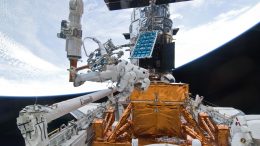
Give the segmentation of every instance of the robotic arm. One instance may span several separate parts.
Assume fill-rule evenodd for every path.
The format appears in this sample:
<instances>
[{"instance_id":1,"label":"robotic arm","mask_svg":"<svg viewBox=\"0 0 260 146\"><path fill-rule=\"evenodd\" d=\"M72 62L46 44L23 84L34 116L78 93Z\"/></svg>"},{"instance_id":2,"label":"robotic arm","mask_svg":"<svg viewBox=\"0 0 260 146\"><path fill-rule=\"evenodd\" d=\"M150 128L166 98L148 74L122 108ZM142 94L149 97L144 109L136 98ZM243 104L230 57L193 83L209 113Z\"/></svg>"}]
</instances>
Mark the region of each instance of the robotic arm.
<instances>
[{"instance_id":1,"label":"robotic arm","mask_svg":"<svg viewBox=\"0 0 260 146\"><path fill-rule=\"evenodd\" d=\"M82 38L81 19L83 12L83 1L81 0L70 0L69 5L69 11L70 9L69 17L69 21L63 20L62 19L61 25L61 29L60 33L57 34L58 37L66 40L66 44L67 58L69 59L70 63L70 68L77 68L77 62L81 57L81 52ZM72 82L73 82L73 74L70 74L70 78L69 81Z\"/></svg>"}]
</instances>

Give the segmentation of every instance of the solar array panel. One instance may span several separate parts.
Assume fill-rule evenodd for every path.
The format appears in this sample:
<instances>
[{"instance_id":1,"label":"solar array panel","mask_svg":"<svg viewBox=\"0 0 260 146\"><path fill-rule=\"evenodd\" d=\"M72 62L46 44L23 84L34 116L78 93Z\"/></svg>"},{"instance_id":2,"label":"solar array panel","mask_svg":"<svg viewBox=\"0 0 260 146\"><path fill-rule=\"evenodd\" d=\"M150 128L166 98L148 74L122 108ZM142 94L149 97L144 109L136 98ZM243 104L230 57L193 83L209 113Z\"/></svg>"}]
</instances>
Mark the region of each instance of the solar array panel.
<instances>
[{"instance_id":1,"label":"solar array panel","mask_svg":"<svg viewBox=\"0 0 260 146\"><path fill-rule=\"evenodd\" d=\"M149 0L104 0L104 1L109 9L110 10L115 10L131 8L141 7L148 6L149 4ZM156 0L156 3L157 5L164 4L179 2L186 1L190 1L188 0Z\"/></svg>"},{"instance_id":2,"label":"solar array panel","mask_svg":"<svg viewBox=\"0 0 260 146\"><path fill-rule=\"evenodd\" d=\"M149 58L153 55L152 54L157 37L158 33L158 31L150 31L146 32L141 32L138 38L132 53L131 54L131 58Z\"/></svg>"}]
</instances>

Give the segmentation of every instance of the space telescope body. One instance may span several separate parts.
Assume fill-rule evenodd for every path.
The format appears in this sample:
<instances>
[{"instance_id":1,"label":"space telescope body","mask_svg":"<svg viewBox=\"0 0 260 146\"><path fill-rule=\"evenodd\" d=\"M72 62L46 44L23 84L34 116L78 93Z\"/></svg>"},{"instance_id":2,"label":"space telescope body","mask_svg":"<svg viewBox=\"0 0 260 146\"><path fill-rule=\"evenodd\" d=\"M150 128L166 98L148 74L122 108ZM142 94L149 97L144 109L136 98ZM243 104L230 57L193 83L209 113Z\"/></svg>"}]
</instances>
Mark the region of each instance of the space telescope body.
<instances>
[{"instance_id":1,"label":"space telescope body","mask_svg":"<svg viewBox=\"0 0 260 146\"><path fill-rule=\"evenodd\" d=\"M125 45L115 46L110 39L105 43L101 43L97 38L89 37L82 39L80 34L81 30L80 19L83 12L83 4L82 0L70 0L70 9L69 22L62 20L61 31L57 36L66 39L66 46L67 56L71 63L70 70L70 81L74 82L75 87L83 85L87 81L92 81L99 82L110 81L114 83L108 89L95 92L87 95L64 101L49 106L35 105L27 106L21 111L17 120L18 127L23 135L27 146L86 146L90 145L97 146L130 146L155 145L206 146L243 146L260 145L260 115L246 115L239 110L231 107L216 107L203 104L203 97L199 96L192 97L189 93L189 85L185 83L176 83L174 78L171 73L174 68L174 41L173 37L178 32L177 28L172 29L172 21L170 18L169 7L168 3L184 1L182 0L145 0L141 1L135 0L104 0L110 10L114 10L126 8L134 8L131 19L130 29L130 33L124 33L125 38L129 39L130 43ZM99 47L88 55L87 65L82 67L77 67L77 61L81 56L80 51L85 39L90 39L97 43ZM74 119L49 132L47 129L49 124L56 119L69 113L76 119ZM130 62L121 59L123 47L130 47ZM106 97L109 97L107 101L93 107L93 102ZM88 69L87 73L79 73L78 71L84 69Z\"/></svg>"}]
</instances>

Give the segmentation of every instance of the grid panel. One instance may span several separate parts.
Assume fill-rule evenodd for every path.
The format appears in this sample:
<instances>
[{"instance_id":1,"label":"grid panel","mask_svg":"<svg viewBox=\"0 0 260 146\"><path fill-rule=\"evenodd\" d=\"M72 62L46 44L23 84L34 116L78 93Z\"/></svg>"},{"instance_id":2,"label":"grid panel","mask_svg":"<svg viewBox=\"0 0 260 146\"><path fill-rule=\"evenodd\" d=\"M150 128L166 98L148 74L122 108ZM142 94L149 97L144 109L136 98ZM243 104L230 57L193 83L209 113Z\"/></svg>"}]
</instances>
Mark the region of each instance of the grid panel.
<instances>
[{"instance_id":1,"label":"grid panel","mask_svg":"<svg viewBox=\"0 0 260 146\"><path fill-rule=\"evenodd\" d=\"M157 37L158 33L157 31L150 31L148 32L144 32L140 33L139 37L138 38L132 53L131 56L131 58L149 58L153 55L152 54Z\"/></svg>"}]
</instances>

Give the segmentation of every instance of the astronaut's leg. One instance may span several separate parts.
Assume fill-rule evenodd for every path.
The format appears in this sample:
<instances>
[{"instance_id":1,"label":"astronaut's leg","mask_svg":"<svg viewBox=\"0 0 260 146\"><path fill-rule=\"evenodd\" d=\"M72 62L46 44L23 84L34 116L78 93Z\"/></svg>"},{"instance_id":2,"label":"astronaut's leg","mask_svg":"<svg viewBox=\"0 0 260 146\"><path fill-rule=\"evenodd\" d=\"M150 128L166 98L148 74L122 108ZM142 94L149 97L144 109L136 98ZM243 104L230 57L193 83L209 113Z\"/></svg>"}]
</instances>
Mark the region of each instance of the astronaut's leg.
<instances>
[{"instance_id":1,"label":"astronaut's leg","mask_svg":"<svg viewBox=\"0 0 260 146\"><path fill-rule=\"evenodd\" d=\"M85 81L92 81L96 80L99 75L99 73L97 72L89 72L91 73L82 74L84 73L80 74L76 74L75 77L74 83L74 87L77 87L83 84L84 84Z\"/></svg>"},{"instance_id":2,"label":"astronaut's leg","mask_svg":"<svg viewBox=\"0 0 260 146\"><path fill-rule=\"evenodd\" d=\"M107 70L109 71L99 72L93 72L78 74L76 74L74 82L74 86L76 87L82 85L85 81L89 81L104 82L104 81L111 80L114 76L115 73L113 71Z\"/></svg>"}]
</instances>

